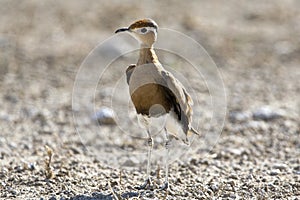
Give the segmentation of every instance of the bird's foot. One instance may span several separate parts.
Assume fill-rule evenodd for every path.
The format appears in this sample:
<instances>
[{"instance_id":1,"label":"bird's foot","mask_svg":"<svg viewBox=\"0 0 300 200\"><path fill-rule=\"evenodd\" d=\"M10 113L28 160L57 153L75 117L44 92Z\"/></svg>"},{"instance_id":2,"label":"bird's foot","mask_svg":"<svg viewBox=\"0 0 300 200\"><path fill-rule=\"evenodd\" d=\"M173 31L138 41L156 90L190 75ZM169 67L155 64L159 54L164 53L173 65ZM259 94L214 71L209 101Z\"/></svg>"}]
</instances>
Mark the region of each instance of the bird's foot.
<instances>
[{"instance_id":1,"label":"bird's foot","mask_svg":"<svg viewBox=\"0 0 300 200\"><path fill-rule=\"evenodd\" d=\"M165 193L167 195L176 195L176 194L171 188L168 182L165 182L164 184L159 187L157 191L159 191Z\"/></svg>"},{"instance_id":2,"label":"bird's foot","mask_svg":"<svg viewBox=\"0 0 300 200\"><path fill-rule=\"evenodd\" d=\"M159 188L160 191L169 190L169 184L170 183L166 182L161 186Z\"/></svg>"},{"instance_id":3,"label":"bird's foot","mask_svg":"<svg viewBox=\"0 0 300 200\"><path fill-rule=\"evenodd\" d=\"M139 186L136 187L136 189L140 190L147 189L151 189L152 186L152 182L150 178L147 178L143 184Z\"/></svg>"}]
</instances>

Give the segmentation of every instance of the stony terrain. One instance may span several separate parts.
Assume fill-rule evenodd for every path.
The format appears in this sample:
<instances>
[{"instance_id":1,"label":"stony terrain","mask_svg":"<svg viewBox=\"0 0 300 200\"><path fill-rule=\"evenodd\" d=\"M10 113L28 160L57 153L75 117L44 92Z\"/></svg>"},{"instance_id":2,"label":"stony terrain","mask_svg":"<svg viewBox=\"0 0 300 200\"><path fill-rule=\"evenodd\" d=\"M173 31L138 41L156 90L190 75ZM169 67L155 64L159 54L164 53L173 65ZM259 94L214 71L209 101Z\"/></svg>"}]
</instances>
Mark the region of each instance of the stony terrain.
<instances>
[{"instance_id":1,"label":"stony terrain","mask_svg":"<svg viewBox=\"0 0 300 200\"><path fill-rule=\"evenodd\" d=\"M300 2L295 0L253 1L158 1L96 1L18 1L0 0L0 199L74 199L78 200L117 199L300 199L300 36ZM122 151L115 151L117 145L127 152L138 150L137 146L143 146L143 141L138 142L122 140L122 131L118 125L98 125L90 114L76 122L76 115L81 112L72 107L72 92L81 63L95 46L111 36L117 28L128 25L135 20L150 16L162 27L177 30L191 37L202 45L213 59L221 72L227 97L227 113L222 133L213 147L201 145L182 159L177 160L170 165L170 189L169 193L157 190L157 186L162 184L164 176L163 164L158 161L153 163L152 174L154 187L144 190L134 188L143 182L145 174L145 166L130 162L125 162L131 167L122 169L104 161L120 161ZM203 98L196 110L195 120L202 122L200 126L204 134L209 122L209 94L202 80L195 80L191 73L186 72L185 77L195 82L193 87ZM102 90L98 87L95 91L95 109L107 104L106 99L111 94L111 90ZM136 55L122 59L124 67L115 71L111 70L107 72L108 80L118 79L117 74L124 71L127 65L136 62ZM136 127L129 121L123 121L122 127L128 131ZM87 107L93 109L93 99L86 99ZM98 136L89 138L89 132L100 130ZM123 99L119 105L126 105L129 99ZM162 57L167 60L172 61L172 57ZM115 45L110 51L118 51ZM121 99L116 93L116 102Z\"/></svg>"}]
</instances>

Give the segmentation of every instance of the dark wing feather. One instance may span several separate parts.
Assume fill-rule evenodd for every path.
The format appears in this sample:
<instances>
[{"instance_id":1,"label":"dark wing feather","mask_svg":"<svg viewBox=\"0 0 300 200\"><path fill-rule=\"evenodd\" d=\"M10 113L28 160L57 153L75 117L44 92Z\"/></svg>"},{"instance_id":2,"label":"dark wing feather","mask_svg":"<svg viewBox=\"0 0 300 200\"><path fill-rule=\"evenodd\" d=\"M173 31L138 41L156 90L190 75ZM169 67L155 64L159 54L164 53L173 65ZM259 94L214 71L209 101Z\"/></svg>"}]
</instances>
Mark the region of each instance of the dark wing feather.
<instances>
[{"instance_id":1,"label":"dark wing feather","mask_svg":"<svg viewBox=\"0 0 300 200\"><path fill-rule=\"evenodd\" d=\"M128 86L129 84L129 83L132 73L134 70L134 68L137 66L135 64L131 64L131 65L127 67L126 72L126 77Z\"/></svg>"},{"instance_id":2,"label":"dark wing feather","mask_svg":"<svg viewBox=\"0 0 300 200\"><path fill-rule=\"evenodd\" d=\"M167 98L170 103L171 101L172 106L173 104L175 114L177 115L179 122L181 119L181 108L179 103L177 102L176 97L174 94L169 88L165 87L164 88L166 95Z\"/></svg>"},{"instance_id":3,"label":"dark wing feather","mask_svg":"<svg viewBox=\"0 0 300 200\"><path fill-rule=\"evenodd\" d=\"M162 70L161 73L162 76L166 85L173 94L173 97L175 97L176 104L175 105L175 109L179 104L180 110L180 116L179 116L181 124L182 124L183 130L187 135L190 130L191 130L192 112L192 107L193 103L192 99L183 86L171 73L164 70Z\"/></svg>"}]
</instances>

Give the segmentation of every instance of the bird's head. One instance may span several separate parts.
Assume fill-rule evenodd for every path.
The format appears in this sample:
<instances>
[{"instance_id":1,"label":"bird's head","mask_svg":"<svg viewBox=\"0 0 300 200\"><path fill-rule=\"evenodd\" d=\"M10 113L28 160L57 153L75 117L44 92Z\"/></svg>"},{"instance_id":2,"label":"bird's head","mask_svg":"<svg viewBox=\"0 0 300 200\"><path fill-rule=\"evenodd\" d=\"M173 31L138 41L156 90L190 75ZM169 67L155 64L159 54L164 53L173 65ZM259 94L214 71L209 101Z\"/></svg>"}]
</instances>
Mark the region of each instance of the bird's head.
<instances>
[{"instance_id":1,"label":"bird's head","mask_svg":"<svg viewBox=\"0 0 300 200\"><path fill-rule=\"evenodd\" d=\"M142 46L144 46L151 47L156 40L157 36L157 32L158 26L155 21L154 21L151 19L143 19L134 22L128 27L121 28L115 31L115 33L127 31L132 34L135 38L137 38L140 43L141 41Z\"/></svg>"}]
</instances>

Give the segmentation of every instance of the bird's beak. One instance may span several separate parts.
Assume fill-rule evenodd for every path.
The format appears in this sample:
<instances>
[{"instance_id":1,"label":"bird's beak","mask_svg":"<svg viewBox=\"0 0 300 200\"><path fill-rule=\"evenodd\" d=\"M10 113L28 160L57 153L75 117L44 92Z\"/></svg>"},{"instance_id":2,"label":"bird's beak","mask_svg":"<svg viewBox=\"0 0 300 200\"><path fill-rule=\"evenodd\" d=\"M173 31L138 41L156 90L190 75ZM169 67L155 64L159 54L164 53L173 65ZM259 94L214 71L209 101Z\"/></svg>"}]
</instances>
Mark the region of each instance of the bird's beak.
<instances>
[{"instance_id":1,"label":"bird's beak","mask_svg":"<svg viewBox=\"0 0 300 200\"><path fill-rule=\"evenodd\" d=\"M129 31L129 28L125 27L123 28L118 29L114 32L116 33L120 32Z\"/></svg>"}]
</instances>

